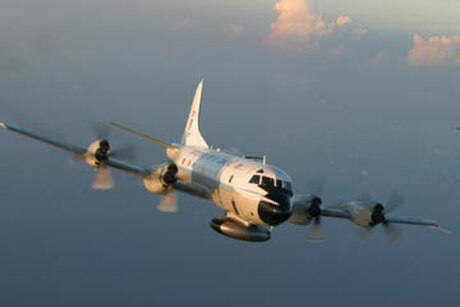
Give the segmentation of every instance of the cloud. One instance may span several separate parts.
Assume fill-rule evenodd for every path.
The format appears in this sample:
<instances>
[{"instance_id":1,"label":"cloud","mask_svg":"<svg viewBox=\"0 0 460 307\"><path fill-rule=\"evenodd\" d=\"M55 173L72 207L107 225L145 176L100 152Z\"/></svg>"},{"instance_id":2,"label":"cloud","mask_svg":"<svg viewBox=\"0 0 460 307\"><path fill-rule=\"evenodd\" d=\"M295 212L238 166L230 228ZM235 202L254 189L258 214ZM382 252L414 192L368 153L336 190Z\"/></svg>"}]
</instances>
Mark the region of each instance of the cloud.
<instances>
[{"instance_id":1,"label":"cloud","mask_svg":"<svg viewBox=\"0 0 460 307\"><path fill-rule=\"evenodd\" d=\"M229 30L228 37L229 40L237 40L242 37L242 36L244 32L244 28L240 25L231 25Z\"/></svg>"},{"instance_id":2,"label":"cloud","mask_svg":"<svg viewBox=\"0 0 460 307\"><path fill-rule=\"evenodd\" d=\"M319 38L331 35L336 28L343 26L351 21L347 15L340 15L332 22L325 20L324 16L320 13L311 5L310 0L280 0L274 5L274 10L279 14L276 21L272 25L272 30L269 38L269 42L279 46L290 51L305 52L315 47Z\"/></svg>"},{"instance_id":3,"label":"cloud","mask_svg":"<svg viewBox=\"0 0 460 307\"><path fill-rule=\"evenodd\" d=\"M335 23L337 27L341 27L346 25L350 23L351 23L351 18L349 16L345 15L339 15L336 19Z\"/></svg>"},{"instance_id":4,"label":"cloud","mask_svg":"<svg viewBox=\"0 0 460 307\"><path fill-rule=\"evenodd\" d=\"M460 36L432 36L425 40L422 36L414 33L413 40L413 46L408 55L407 58L409 65L422 67L437 66L460 65Z\"/></svg>"}]
</instances>

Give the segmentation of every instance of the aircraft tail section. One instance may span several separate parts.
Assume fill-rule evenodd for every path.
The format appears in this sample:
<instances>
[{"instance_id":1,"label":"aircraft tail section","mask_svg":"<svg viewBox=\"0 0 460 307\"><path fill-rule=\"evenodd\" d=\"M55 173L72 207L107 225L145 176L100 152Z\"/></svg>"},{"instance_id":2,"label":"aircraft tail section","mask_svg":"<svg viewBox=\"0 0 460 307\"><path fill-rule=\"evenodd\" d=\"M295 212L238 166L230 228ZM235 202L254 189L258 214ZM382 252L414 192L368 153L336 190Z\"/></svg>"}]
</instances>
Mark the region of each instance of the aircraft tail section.
<instances>
[{"instance_id":1,"label":"aircraft tail section","mask_svg":"<svg viewBox=\"0 0 460 307\"><path fill-rule=\"evenodd\" d=\"M186 124L185 129L182 140L182 145L193 146L208 148L208 145L202 136L200 132L199 125L199 119L201 104L202 93L203 87L203 80L201 80L196 89L195 93L190 110L190 112Z\"/></svg>"}]
</instances>

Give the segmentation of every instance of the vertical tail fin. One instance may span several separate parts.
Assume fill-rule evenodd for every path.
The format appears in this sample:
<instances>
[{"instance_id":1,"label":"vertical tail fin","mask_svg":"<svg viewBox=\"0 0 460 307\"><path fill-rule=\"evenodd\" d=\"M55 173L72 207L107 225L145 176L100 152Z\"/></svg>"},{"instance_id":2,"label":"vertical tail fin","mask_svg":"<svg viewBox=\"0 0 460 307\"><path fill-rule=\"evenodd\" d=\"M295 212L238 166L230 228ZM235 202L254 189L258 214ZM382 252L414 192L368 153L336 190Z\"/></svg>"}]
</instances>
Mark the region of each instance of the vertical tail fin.
<instances>
[{"instance_id":1,"label":"vertical tail fin","mask_svg":"<svg viewBox=\"0 0 460 307\"><path fill-rule=\"evenodd\" d=\"M196 89L195 93L190 110L188 118L182 140L182 144L190 146L194 146L208 148L208 145L202 136L200 132L199 125L199 119L201 103L202 92L203 86L203 80L201 80Z\"/></svg>"}]
</instances>

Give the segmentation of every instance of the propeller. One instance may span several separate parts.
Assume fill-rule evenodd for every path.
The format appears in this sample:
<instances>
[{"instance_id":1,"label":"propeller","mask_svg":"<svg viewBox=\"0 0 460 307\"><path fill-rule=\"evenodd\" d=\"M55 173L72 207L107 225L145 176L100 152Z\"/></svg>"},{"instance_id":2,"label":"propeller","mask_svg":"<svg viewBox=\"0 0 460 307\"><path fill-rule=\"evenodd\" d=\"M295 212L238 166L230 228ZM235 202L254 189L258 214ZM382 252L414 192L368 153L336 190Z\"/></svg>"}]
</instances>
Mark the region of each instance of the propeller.
<instances>
[{"instance_id":1,"label":"propeller","mask_svg":"<svg viewBox=\"0 0 460 307\"><path fill-rule=\"evenodd\" d=\"M322 201L321 197L323 190L324 184L320 181L312 181L310 184L312 193L314 196L309 207L307 211L308 215L312 220L312 228L310 236L309 241L313 243L319 243L324 241L321 216L322 210Z\"/></svg>"},{"instance_id":2,"label":"propeller","mask_svg":"<svg viewBox=\"0 0 460 307\"><path fill-rule=\"evenodd\" d=\"M167 167L165 172L161 175L161 181L163 182L163 186L167 189L165 194L162 195L157 209L162 212L169 213L174 213L178 212L178 206L176 193L171 188L173 184L177 182L177 177L178 169L175 164L171 164L167 166Z\"/></svg>"},{"instance_id":3,"label":"propeller","mask_svg":"<svg viewBox=\"0 0 460 307\"><path fill-rule=\"evenodd\" d=\"M311 201L311 204L308 209L307 212L310 218L313 220L312 229L309 240L310 242L317 243L324 241L323 233L321 225L322 220L321 219L321 215L322 209L321 211L322 200L319 196L315 196Z\"/></svg>"},{"instance_id":4,"label":"propeller","mask_svg":"<svg viewBox=\"0 0 460 307\"><path fill-rule=\"evenodd\" d=\"M404 202L403 198L400 194L396 192L392 192L386 203L386 206L379 202L375 202L371 212L371 220L369 224L372 227L381 224L387 225L386 218L385 220L385 215L390 212L401 206Z\"/></svg>"},{"instance_id":5,"label":"propeller","mask_svg":"<svg viewBox=\"0 0 460 307\"><path fill-rule=\"evenodd\" d=\"M389 224L386 220L385 215L390 212L401 206L404 202L403 198L400 194L396 192L392 192L387 201L385 206L379 202L375 202L371 212L369 225L371 229L380 224L382 225L389 242L392 243L396 242L401 236L402 234L401 230L393 225Z\"/></svg>"},{"instance_id":6,"label":"propeller","mask_svg":"<svg viewBox=\"0 0 460 307\"><path fill-rule=\"evenodd\" d=\"M136 158L134 146L130 145L124 145L110 151L110 157L112 157L124 160L133 160ZM111 133L111 129L109 125L100 123L95 123L93 127L94 132L97 138L104 141L108 143L108 139ZM110 149L110 144L109 147Z\"/></svg>"},{"instance_id":7,"label":"propeller","mask_svg":"<svg viewBox=\"0 0 460 307\"><path fill-rule=\"evenodd\" d=\"M114 188L114 180L111 172L107 165L109 158L118 158L124 160L130 160L134 159L134 148L130 146L126 146L113 150L108 140L110 132L110 126L103 124L95 124L93 128L96 136L97 140L91 143L84 158L91 167L95 168L96 172L92 184L92 188L99 190L106 190Z\"/></svg>"},{"instance_id":8,"label":"propeller","mask_svg":"<svg viewBox=\"0 0 460 307\"><path fill-rule=\"evenodd\" d=\"M99 147L97 149L94 154L94 158L96 159L97 163L96 173L92 184L92 188L98 190L106 190L114 188L114 182L113 177L111 171L107 168L106 163L108 161L110 154L110 144L106 139L102 139L99 143Z\"/></svg>"}]
</instances>

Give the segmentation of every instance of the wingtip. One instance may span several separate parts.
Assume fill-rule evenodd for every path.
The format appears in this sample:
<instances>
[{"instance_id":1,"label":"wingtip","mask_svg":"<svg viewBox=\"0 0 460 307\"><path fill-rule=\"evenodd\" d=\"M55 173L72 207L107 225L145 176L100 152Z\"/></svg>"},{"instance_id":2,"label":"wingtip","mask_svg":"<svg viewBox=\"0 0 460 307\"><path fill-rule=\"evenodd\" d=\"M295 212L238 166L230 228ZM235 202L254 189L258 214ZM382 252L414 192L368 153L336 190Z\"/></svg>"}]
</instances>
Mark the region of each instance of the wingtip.
<instances>
[{"instance_id":1,"label":"wingtip","mask_svg":"<svg viewBox=\"0 0 460 307\"><path fill-rule=\"evenodd\" d=\"M4 123L0 122L0 128L7 129L7 125Z\"/></svg>"},{"instance_id":2,"label":"wingtip","mask_svg":"<svg viewBox=\"0 0 460 307\"><path fill-rule=\"evenodd\" d=\"M432 229L439 231L445 234L452 235L454 232L448 229L438 226L431 226Z\"/></svg>"}]
</instances>

